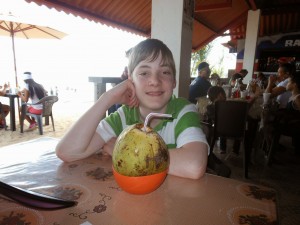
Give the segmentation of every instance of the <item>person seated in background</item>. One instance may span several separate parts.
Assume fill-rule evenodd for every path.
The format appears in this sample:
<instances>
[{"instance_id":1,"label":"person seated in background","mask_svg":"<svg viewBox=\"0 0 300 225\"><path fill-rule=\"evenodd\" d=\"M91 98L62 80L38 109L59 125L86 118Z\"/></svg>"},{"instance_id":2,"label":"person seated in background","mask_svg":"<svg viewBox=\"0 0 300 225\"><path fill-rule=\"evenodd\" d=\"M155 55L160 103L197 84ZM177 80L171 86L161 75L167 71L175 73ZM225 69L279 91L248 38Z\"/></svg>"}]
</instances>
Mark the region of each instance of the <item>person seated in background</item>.
<instances>
[{"instance_id":1,"label":"person seated in background","mask_svg":"<svg viewBox=\"0 0 300 225\"><path fill-rule=\"evenodd\" d=\"M1 109L4 114L4 116L5 118L8 114L10 110L10 107L8 105L2 104L1 103L2 107ZM9 88L9 86L5 83L3 87L1 85L0 88L0 96L4 96L6 94L6 90L10 89ZM5 128L4 126L5 126L4 118L2 118L2 114L0 114L0 129Z\"/></svg>"},{"instance_id":2,"label":"person seated in background","mask_svg":"<svg viewBox=\"0 0 300 225\"><path fill-rule=\"evenodd\" d=\"M210 78L210 82L212 86L221 86L221 81L220 76L216 73L212 73L214 74L211 74Z\"/></svg>"},{"instance_id":3,"label":"person seated in background","mask_svg":"<svg viewBox=\"0 0 300 225\"><path fill-rule=\"evenodd\" d=\"M286 86L286 90L291 92L291 96L285 108L281 109L275 113L275 119L276 123L272 123L271 126L274 126L274 134L275 132L274 140L275 142L273 146L276 148L279 144L280 135L282 134L287 135L292 137L292 142L295 152L295 154L300 155L300 99L300 71L289 74L288 82Z\"/></svg>"},{"instance_id":4,"label":"person seated in background","mask_svg":"<svg viewBox=\"0 0 300 225\"><path fill-rule=\"evenodd\" d=\"M197 98L200 97L205 97L207 94L208 89L211 87L211 84L208 79L210 79L209 78L211 71L209 67L209 64L205 62L201 62L198 66L198 77L194 79L189 88L189 101L192 103L196 104L197 102Z\"/></svg>"},{"instance_id":5,"label":"person seated in background","mask_svg":"<svg viewBox=\"0 0 300 225\"><path fill-rule=\"evenodd\" d=\"M226 94L223 88L218 86L213 86L208 89L208 96L210 100L210 104L207 107L206 113L206 117L209 123L212 124L214 123L215 113L215 103L218 101L226 101ZM221 154L226 154L227 142L226 138L224 138L220 137L220 148ZM234 142L233 148L233 152L238 155L239 153L240 145L240 141L236 140ZM210 136L209 139L210 141Z\"/></svg>"},{"instance_id":6,"label":"person seated in background","mask_svg":"<svg viewBox=\"0 0 300 225\"><path fill-rule=\"evenodd\" d=\"M239 83L240 88L241 90L245 90L246 88L246 84L243 83L243 81L244 77L248 74L248 70L244 69L241 69L239 72L232 75L230 80L229 81L229 86L230 84L233 88L236 84L236 81L240 82Z\"/></svg>"},{"instance_id":7,"label":"person seated in background","mask_svg":"<svg viewBox=\"0 0 300 225\"><path fill-rule=\"evenodd\" d=\"M213 86L208 89L208 96L210 100L210 104L207 107L205 115L206 121L203 122L209 122L207 123L212 124L214 123L215 113L215 102L220 101L226 101L226 96L225 92L223 88L218 86ZM225 177L230 177L231 171L229 167L227 166L214 154L213 149L211 149L211 152L208 158L208 168L214 171L217 175ZM224 138L220 137L220 147L221 153L226 153L226 138ZM209 143L211 143L213 137L212 136L212 128L210 128L207 135L207 140L208 138Z\"/></svg>"},{"instance_id":8,"label":"person seated in background","mask_svg":"<svg viewBox=\"0 0 300 225\"><path fill-rule=\"evenodd\" d=\"M278 69L278 75L276 76L269 76L268 85L265 91L265 93L271 93L271 98L276 98L276 100L279 104L279 108L285 108L291 96L291 92L286 90L286 88L288 81L289 76L295 72L295 65L290 63L284 63L280 65Z\"/></svg>"},{"instance_id":9,"label":"person seated in background","mask_svg":"<svg viewBox=\"0 0 300 225\"><path fill-rule=\"evenodd\" d=\"M23 90L22 90L17 93L21 100L26 103L30 100L32 104L34 104L47 95L47 92L41 84L37 83L33 80L31 72L24 72L23 77L22 77L24 81L25 85ZM43 105L41 104L35 104L37 105L32 105L28 107L27 107L26 111L33 114L40 114L42 113ZM29 123L29 129L27 130L32 130L36 128L37 128L37 123L34 118L30 118L30 117L26 115L25 118ZM20 112L22 111L20 108Z\"/></svg>"},{"instance_id":10,"label":"person seated in background","mask_svg":"<svg viewBox=\"0 0 300 225\"><path fill-rule=\"evenodd\" d=\"M259 72L256 79L256 82L261 89L263 90L267 88L268 84L268 78L261 72Z\"/></svg>"}]
</instances>

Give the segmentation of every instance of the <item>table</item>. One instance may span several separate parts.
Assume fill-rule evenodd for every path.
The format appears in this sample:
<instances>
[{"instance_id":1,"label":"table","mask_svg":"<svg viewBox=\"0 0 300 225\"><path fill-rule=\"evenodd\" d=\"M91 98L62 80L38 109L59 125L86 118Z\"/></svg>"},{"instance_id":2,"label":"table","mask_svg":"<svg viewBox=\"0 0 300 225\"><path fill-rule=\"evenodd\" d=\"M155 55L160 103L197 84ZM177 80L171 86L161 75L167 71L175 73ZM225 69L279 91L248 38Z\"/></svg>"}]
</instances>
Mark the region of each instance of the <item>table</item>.
<instances>
[{"instance_id":1,"label":"table","mask_svg":"<svg viewBox=\"0 0 300 225\"><path fill-rule=\"evenodd\" d=\"M10 128L12 131L16 131L15 113L15 98L16 98L20 97L16 94L7 93L2 97L7 97L9 98L10 110Z\"/></svg>"},{"instance_id":2,"label":"table","mask_svg":"<svg viewBox=\"0 0 300 225\"><path fill-rule=\"evenodd\" d=\"M123 80L119 77L89 77L89 82L93 82L94 84L94 101L96 102L102 94L106 92L106 85L107 83L116 84L121 82Z\"/></svg>"},{"instance_id":3,"label":"table","mask_svg":"<svg viewBox=\"0 0 300 225\"><path fill-rule=\"evenodd\" d=\"M54 149L59 139L43 137L34 140L0 148L1 155L0 162L0 180L12 185L57 197L78 200L78 206L53 211L37 210L22 206L5 198L0 197L0 225L6 219L14 217L15 222L23 220L22 224L83 225L120 224L124 225L141 224L203 224L207 225L212 224L249 224L251 220L257 222L252 224L277 224L276 192L272 189L209 174L198 180L187 179L169 175L161 186L155 191L146 195L132 195L121 190L116 183L112 174L111 163L111 157L100 153L83 160L69 163L64 163L55 156Z\"/></svg>"}]
</instances>

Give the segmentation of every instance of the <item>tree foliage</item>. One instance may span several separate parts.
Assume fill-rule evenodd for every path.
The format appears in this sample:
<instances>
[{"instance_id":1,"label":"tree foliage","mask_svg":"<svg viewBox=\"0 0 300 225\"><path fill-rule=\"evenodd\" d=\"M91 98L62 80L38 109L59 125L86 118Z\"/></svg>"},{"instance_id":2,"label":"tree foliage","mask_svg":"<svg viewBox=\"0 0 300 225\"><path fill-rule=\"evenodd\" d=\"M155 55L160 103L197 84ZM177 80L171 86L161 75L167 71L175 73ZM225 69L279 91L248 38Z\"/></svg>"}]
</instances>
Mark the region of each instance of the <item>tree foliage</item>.
<instances>
[{"instance_id":1,"label":"tree foliage","mask_svg":"<svg viewBox=\"0 0 300 225\"><path fill-rule=\"evenodd\" d=\"M198 51L192 52L191 59L191 76L196 76L196 75L197 68L200 62L206 61L211 49L212 49L213 44L212 42L199 49Z\"/></svg>"}]
</instances>

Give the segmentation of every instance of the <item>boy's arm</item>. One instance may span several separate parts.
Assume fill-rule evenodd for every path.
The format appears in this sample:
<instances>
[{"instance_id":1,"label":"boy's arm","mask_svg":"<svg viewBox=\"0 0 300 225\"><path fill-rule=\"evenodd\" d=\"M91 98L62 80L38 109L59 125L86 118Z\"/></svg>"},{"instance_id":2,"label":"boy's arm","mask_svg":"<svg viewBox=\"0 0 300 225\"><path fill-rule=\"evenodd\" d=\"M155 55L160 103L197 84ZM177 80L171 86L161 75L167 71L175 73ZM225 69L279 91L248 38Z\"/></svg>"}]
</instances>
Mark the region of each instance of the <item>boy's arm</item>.
<instances>
[{"instance_id":1,"label":"boy's arm","mask_svg":"<svg viewBox=\"0 0 300 225\"><path fill-rule=\"evenodd\" d=\"M181 177L194 179L198 179L202 177L206 171L208 154L208 148L206 144L202 142L193 142L186 144L180 148L174 149L169 149L170 159L169 174ZM104 145L103 150L107 152L108 154L112 155L112 153L116 139L114 138Z\"/></svg>"},{"instance_id":2,"label":"boy's arm","mask_svg":"<svg viewBox=\"0 0 300 225\"><path fill-rule=\"evenodd\" d=\"M208 148L206 144L202 142L193 142L186 144L180 148L176 149L169 149L170 157L170 165L168 173L172 175L188 178L194 179L198 179L202 177L206 171L208 154Z\"/></svg>"},{"instance_id":3,"label":"boy's arm","mask_svg":"<svg viewBox=\"0 0 300 225\"><path fill-rule=\"evenodd\" d=\"M63 160L68 162L80 159L85 158L91 155L102 148L105 143L104 141L98 133L96 133L96 129L102 118L104 117L107 110L111 105L119 103L120 104L126 104L132 107L138 105L138 101L135 94L135 90L133 84L130 80L126 80L103 94L97 101L71 128L65 135L61 140L56 147L56 152L57 156Z\"/></svg>"}]
</instances>

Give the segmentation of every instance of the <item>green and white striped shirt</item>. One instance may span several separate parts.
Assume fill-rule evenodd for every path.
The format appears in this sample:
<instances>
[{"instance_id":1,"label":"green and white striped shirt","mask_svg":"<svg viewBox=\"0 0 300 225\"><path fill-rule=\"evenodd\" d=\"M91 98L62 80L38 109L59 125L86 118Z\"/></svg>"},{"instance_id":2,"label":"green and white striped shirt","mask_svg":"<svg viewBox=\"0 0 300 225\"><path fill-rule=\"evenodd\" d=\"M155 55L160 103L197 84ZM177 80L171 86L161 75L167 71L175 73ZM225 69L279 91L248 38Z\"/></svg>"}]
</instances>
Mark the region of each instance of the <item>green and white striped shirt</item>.
<instances>
[{"instance_id":1,"label":"green and white striped shirt","mask_svg":"<svg viewBox=\"0 0 300 225\"><path fill-rule=\"evenodd\" d=\"M176 98L174 95L170 100L167 107L166 113L172 115L173 119L163 119L157 126L153 128L163 139L169 148L179 148L188 143L193 142L202 142L208 144L205 135L202 130L200 126L199 116L195 105L183 98ZM127 127L134 124L139 123L143 123L140 118L138 108L131 108L127 106L122 106L115 112L111 114L106 118L100 122L98 126L96 131L102 138L105 142L109 141L112 137L116 137Z\"/></svg>"}]
</instances>

